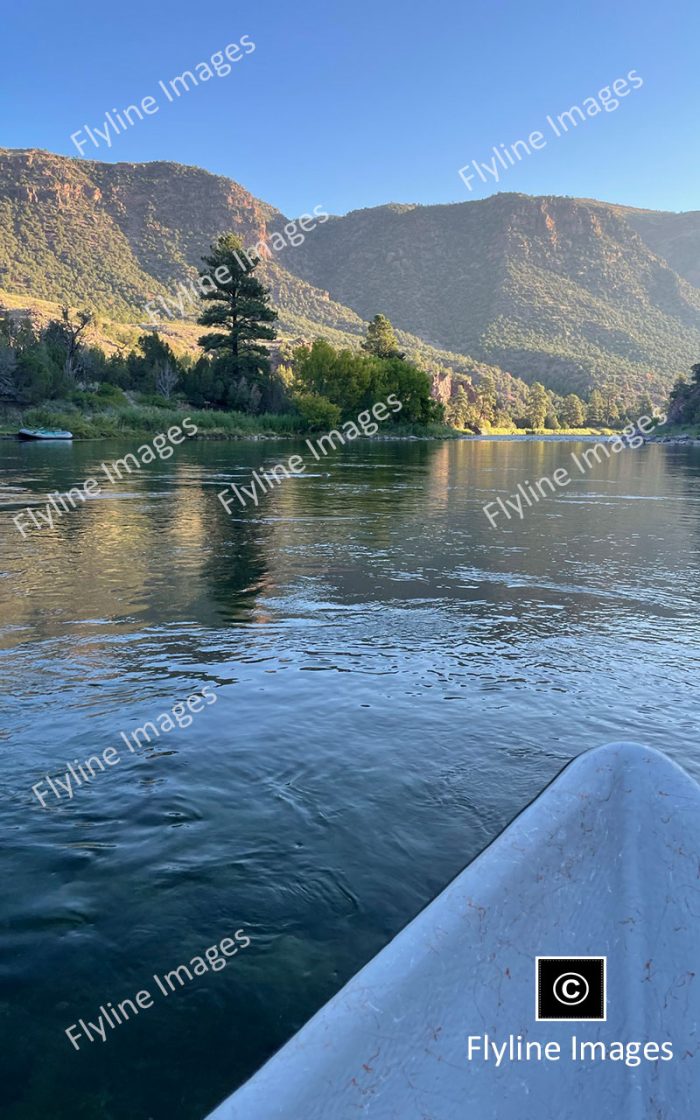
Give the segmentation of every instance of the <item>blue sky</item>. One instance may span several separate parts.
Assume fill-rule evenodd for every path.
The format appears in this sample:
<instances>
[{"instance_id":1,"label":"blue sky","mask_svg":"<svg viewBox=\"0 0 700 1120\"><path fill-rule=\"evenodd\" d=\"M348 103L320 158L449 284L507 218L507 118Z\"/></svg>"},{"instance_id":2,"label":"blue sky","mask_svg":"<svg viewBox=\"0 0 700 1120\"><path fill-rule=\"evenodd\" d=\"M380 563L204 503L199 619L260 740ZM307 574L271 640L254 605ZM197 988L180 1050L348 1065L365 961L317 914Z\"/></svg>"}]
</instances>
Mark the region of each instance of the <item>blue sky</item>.
<instances>
[{"instance_id":1,"label":"blue sky","mask_svg":"<svg viewBox=\"0 0 700 1120\"><path fill-rule=\"evenodd\" d=\"M568 3L563 0L433 0L428 4L410 0L260 1L226 5L185 2L101 4L79 0L58 6L54 0L27 0L3 12L3 64L0 71L1 145L78 155L69 136L86 124L104 128L105 112L154 96L159 110L96 148L87 143L85 157L111 161L174 160L229 176L291 216L321 205L335 213L392 201L434 203L480 198L499 190L581 196L668 210L700 209L698 123L700 10L696 0ZM469 160L488 161L496 144L510 145L607 86L633 69L645 83L623 100L615 112L598 114L503 173L499 185L476 181L470 194L457 173ZM244 36L257 45L225 78L214 77L169 103L159 86Z\"/></svg>"}]
</instances>

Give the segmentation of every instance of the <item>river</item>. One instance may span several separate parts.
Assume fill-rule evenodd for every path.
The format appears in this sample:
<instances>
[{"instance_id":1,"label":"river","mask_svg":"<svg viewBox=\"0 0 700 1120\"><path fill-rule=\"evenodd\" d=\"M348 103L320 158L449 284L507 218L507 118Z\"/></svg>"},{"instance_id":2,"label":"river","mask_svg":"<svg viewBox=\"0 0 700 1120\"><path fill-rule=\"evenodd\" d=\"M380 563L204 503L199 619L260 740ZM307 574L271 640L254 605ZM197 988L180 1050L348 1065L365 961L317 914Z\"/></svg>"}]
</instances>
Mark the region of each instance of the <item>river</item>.
<instances>
[{"instance_id":1,"label":"river","mask_svg":"<svg viewBox=\"0 0 700 1120\"><path fill-rule=\"evenodd\" d=\"M274 488L258 504L224 510L216 492L299 451L293 442L187 442L169 460L142 467L44 529L19 533L12 520L24 506L75 486L133 448L132 441L34 445L0 442L0 610L3 699L0 733L3 820L0 979L4 1115L10 1120L197 1120L237 1086L459 871L577 753L608 741L628 739L659 747L700 778L697 723L700 449L654 445L624 452L573 479L566 488L492 528L481 507L564 465L586 445L564 441L357 441ZM64 1030L137 992L242 928L252 944L187 985L75 1051ZM217 700L130 754L121 737L206 687ZM119 762L42 807L31 787L112 746Z\"/></svg>"}]
</instances>

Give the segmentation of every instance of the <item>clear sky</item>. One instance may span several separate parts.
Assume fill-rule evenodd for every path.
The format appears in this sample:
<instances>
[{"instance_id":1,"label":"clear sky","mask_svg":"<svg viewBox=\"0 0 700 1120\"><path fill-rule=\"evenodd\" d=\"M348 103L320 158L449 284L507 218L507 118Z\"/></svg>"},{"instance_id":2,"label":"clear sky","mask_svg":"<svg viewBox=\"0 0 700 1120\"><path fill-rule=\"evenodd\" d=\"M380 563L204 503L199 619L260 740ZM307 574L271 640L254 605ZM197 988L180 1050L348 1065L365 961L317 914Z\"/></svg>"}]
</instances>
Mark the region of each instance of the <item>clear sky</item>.
<instances>
[{"instance_id":1,"label":"clear sky","mask_svg":"<svg viewBox=\"0 0 700 1120\"><path fill-rule=\"evenodd\" d=\"M110 3L100 0L27 0L7 6L2 16L1 146L44 149L78 156L70 135L86 125L105 129L105 113L153 97L152 113L104 141L84 146L85 157L111 161L174 160L230 176L292 217L319 204L335 213L390 202L438 203L483 197L497 190L574 195L668 210L700 209L699 80L700 6L696 0L622 0L582 4L564 0L303 0L259 0L217 5L186 0ZM547 135L547 145L502 173L500 183L475 181L470 194L457 171L471 160L489 162L493 146L527 138L535 129ZM644 80L613 112L599 112L557 139L545 123L632 71ZM160 86L245 36L257 46L224 77L214 76L169 102Z\"/></svg>"}]
</instances>

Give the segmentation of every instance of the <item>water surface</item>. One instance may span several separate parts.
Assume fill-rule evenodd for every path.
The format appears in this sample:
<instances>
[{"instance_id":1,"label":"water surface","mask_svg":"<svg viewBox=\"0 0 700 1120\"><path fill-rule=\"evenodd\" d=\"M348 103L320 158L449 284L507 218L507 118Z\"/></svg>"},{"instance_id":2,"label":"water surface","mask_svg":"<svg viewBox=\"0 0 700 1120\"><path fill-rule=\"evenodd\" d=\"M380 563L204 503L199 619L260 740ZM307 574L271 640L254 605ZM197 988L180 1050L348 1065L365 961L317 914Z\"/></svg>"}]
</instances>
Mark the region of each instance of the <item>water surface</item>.
<instances>
[{"instance_id":1,"label":"water surface","mask_svg":"<svg viewBox=\"0 0 700 1120\"><path fill-rule=\"evenodd\" d=\"M73 486L133 448L128 442L41 446L0 442L0 656L4 698L0 728L3 830L0 977L4 1115L10 1120L197 1120L244 1079L441 888L577 753L610 740L631 739L663 749L700 778L697 738L699 450L655 445L621 453L517 518L490 527L481 506L570 462L578 443L529 441L363 442L311 466L251 507L226 515L215 493L301 449L293 443L189 443L23 541L10 520L22 506ZM95 1021L100 1006L127 998L243 926L254 940L221 971L207 974L76 1054L62 1032L81 1017ZM39 807L32 784L120 741L119 735L170 709L205 684L218 695L187 729L171 731L67 798Z\"/></svg>"}]
</instances>

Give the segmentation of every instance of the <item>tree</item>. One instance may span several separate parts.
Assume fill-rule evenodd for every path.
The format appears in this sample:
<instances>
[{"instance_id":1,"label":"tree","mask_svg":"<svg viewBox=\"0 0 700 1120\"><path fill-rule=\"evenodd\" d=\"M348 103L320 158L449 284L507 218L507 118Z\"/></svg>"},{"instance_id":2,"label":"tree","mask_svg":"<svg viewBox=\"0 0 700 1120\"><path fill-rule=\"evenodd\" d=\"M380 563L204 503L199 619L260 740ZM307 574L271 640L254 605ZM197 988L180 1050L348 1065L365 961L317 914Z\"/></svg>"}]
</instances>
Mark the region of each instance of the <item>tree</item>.
<instances>
[{"instance_id":1,"label":"tree","mask_svg":"<svg viewBox=\"0 0 700 1120\"><path fill-rule=\"evenodd\" d=\"M137 348L132 348L125 357L121 352L110 359L110 380L114 383L126 388L151 395L156 393L168 398L178 382L183 372L183 365L167 342L155 331L148 331L139 337ZM166 375L162 374L165 369L171 371ZM90 363L85 361L85 355L83 361L89 367Z\"/></svg>"},{"instance_id":2,"label":"tree","mask_svg":"<svg viewBox=\"0 0 700 1120\"><path fill-rule=\"evenodd\" d=\"M633 412L633 418L638 419L639 417L648 416L650 417L654 415L654 404L649 394L643 393L639 398Z\"/></svg>"},{"instance_id":3,"label":"tree","mask_svg":"<svg viewBox=\"0 0 700 1120\"><path fill-rule=\"evenodd\" d=\"M162 366L156 371L155 384L156 392L161 395L164 399L169 400L178 382L178 372L175 370L170 362L166 360Z\"/></svg>"},{"instance_id":4,"label":"tree","mask_svg":"<svg viewBox=\"0 0 700 1120\"><path fill-rule=\"evenodd\" d=\"M63 366L66 377L69 383L75 382L81 369L80 357L83 349L81 336L93 320L92 312L85 310L79 311L73 319L68 307L64 306L61 310L61 320L51 320L45 329L43 337L50 351L55 350L63 354Z\"/></svg>"},{"instance_id":5,"label":"tree","mask_svg":"<svg viewBox=\"0 0 700 1120\"><path fill-rule=\"evenodd\" d=\"M379 399L381 394L372 396L372 385L376 380L382 364L380 360L357 351L337 350L326 339L316 339L311 347L299 347L294 354L294 372L297 390L303 393L309 393L321 396L339 406L342 416L348 416L362 408L369 398L370 405Z\"/></svg>"},{"instance_id":6,"label":"tree","mask_svg":"<svg viewBox=\"0 0 700 1120\"><path fill-rule=\"evenodd\" d=\"M468 424L470 416L470 402L463 387L460 384L456 394L451 397L445 407L445 414L446 422L455 428L464 430Z\"/></svg>"},{"instance_id":7,"label":"tree","mask_svg":"<svg viewBox=\"0 0 700 1120\"><path fill-rule=\"evenodd\" d=\"M573 393L566 396L563 403L562 415L565 425L571 428L580 428L585 425L586 415L586 411L584 403L576 394Z\"/></svg>"},{"instance_id":8,"label":"tree","mask_svg":"<svg viewBox=\"0 0 700 1120\"><path fill-rule=\"evenodd\" d=\"M526 421L528 426L535 429L539 429L544 427L546 418L550 405L549 397L546 390L542 384L538 382L534 382L529 388L527 395L526 408Z\"/></svg>"},{"instance_id":9,"label":"tree","mask_svg":"<svg viewBox=\"0 0 700 1120\"><path fill-rule=\"evenodd\" d=\"M11 347L0 345L0 398L15 401L18 397L18 387L16 378L17 364L17 357L15 351Z\"/></svg>"},{"instance_id":10,"label":"tree","mask_svg":"<svg viewBox=\"0 0 700 1120\"><path fill-rule=\"evenodd\" d=\"M430 376L410 362L397 358L392 358L378 362L380 368L379 377L373 381L370 389L363 403L367 407L393 393L403 406L394 418L401 421L423 425L434 422L439 423L444 422L444 408L431 395L432 384Z\"/></svg>"},{"instance_id":11,"label":"tree","mask_svg":"<svg viewBox=\"0 0 700 1120\"><path fill-rule=\"evenodd\" d=\"M587 423L591 426L600 426L604 423L605 415L605 404L604 399L601 393L598 389L594 389L591 393L589 399L587 413Z\"/></svg>"},{"instance_id":12,"label":"tree","mask_svg":"<svg viewBox=\"0 0 700 1120\"><path fill-rule=\"evenodd\" d=\"M15 377L24 403L33 404L60 396L66 388L64 368L57 364L44 341L39 339L35 344L24 349L18 354L17 367Z\"/></svg>"},{"instance_id":13,"label":"tree","mask_svg":"<svg viewBox=\"0 0 700 1120\"><path fill-rule=\"evenodd\" d=\"M267 347L260 345L260 340L274 340L277 334L271 325L277 318L277 313L269 303L270 292L252 275L260 260L246 256L241 240L235 234L227 234L218 238L207 257L203 258L206 268L200 268L202 299L209 302L198 319L200 325L219 329L199 337L199 344L206 353L214 355L219 373L228 385L236 384L243 377L259 386L264 393L270 378L270 366Z\"/></svg>"},{"instance_id":14,"label":"tree","mask_svg":"<svg viewBox=\"0 0 700 1120\"><path fill-rule=\"evenodd\" d=\"M393 410L392 419L422 424L442 420L442 407L431 397L431 378L411 363L399 358L381 359L358 351L336 350L327 340L317 339L310 348L300 348L295 351L294 358L295 387L297 394L319 396L339 407L341 418L350 418L384 400L393 393L401 404L401 408Z\"/></svg>"},{"instance_id":15,"label":"tree","mask_svg":"<svg viewBox=\"0 0 700 1120\"><path fill-rule=\"evenodd\" d=\"M26 313L14 313L8 308L0 305L0 345L11 347L16 351L25 349L35 344L38 340L30 318Z\"/></svg>"},{"instance_id":16,"label":"tree","mask_svg":"<svg viewBox=\"0 0 700 1120\"><path fill-rule=\"evenodd\" d=\"M688 381L682 374L676 381L671 391L668 405L665 410L668 415L668 421L672 424L700 424L700 362L691 367L692 381Z\"/></svg>"},{"instance_id":17,"label":"tree","mask_svg":"<svg viewBox=\"0 0 700 1120\"><path fill-rule=\"evenodd\" d=\"M402 359L405 355L399 351L397 338L390 320L382 314L376 314L368 326L366 339L361 345L362 349L368 353L383 359L398 358Z\"/></svg>"},{"instance_id":18,"label":"tree","mask_svg":"<svg viewBox=\"0 0 700 1120\"><path fill-rule=\"evenodd\" d=\"M495 379L492 374L487 372L482 377L477 390L477 399L479 411L479 420L489 425L494 422L498 408L498 402L496 384Z\"/></svg>"}]
</instances>

